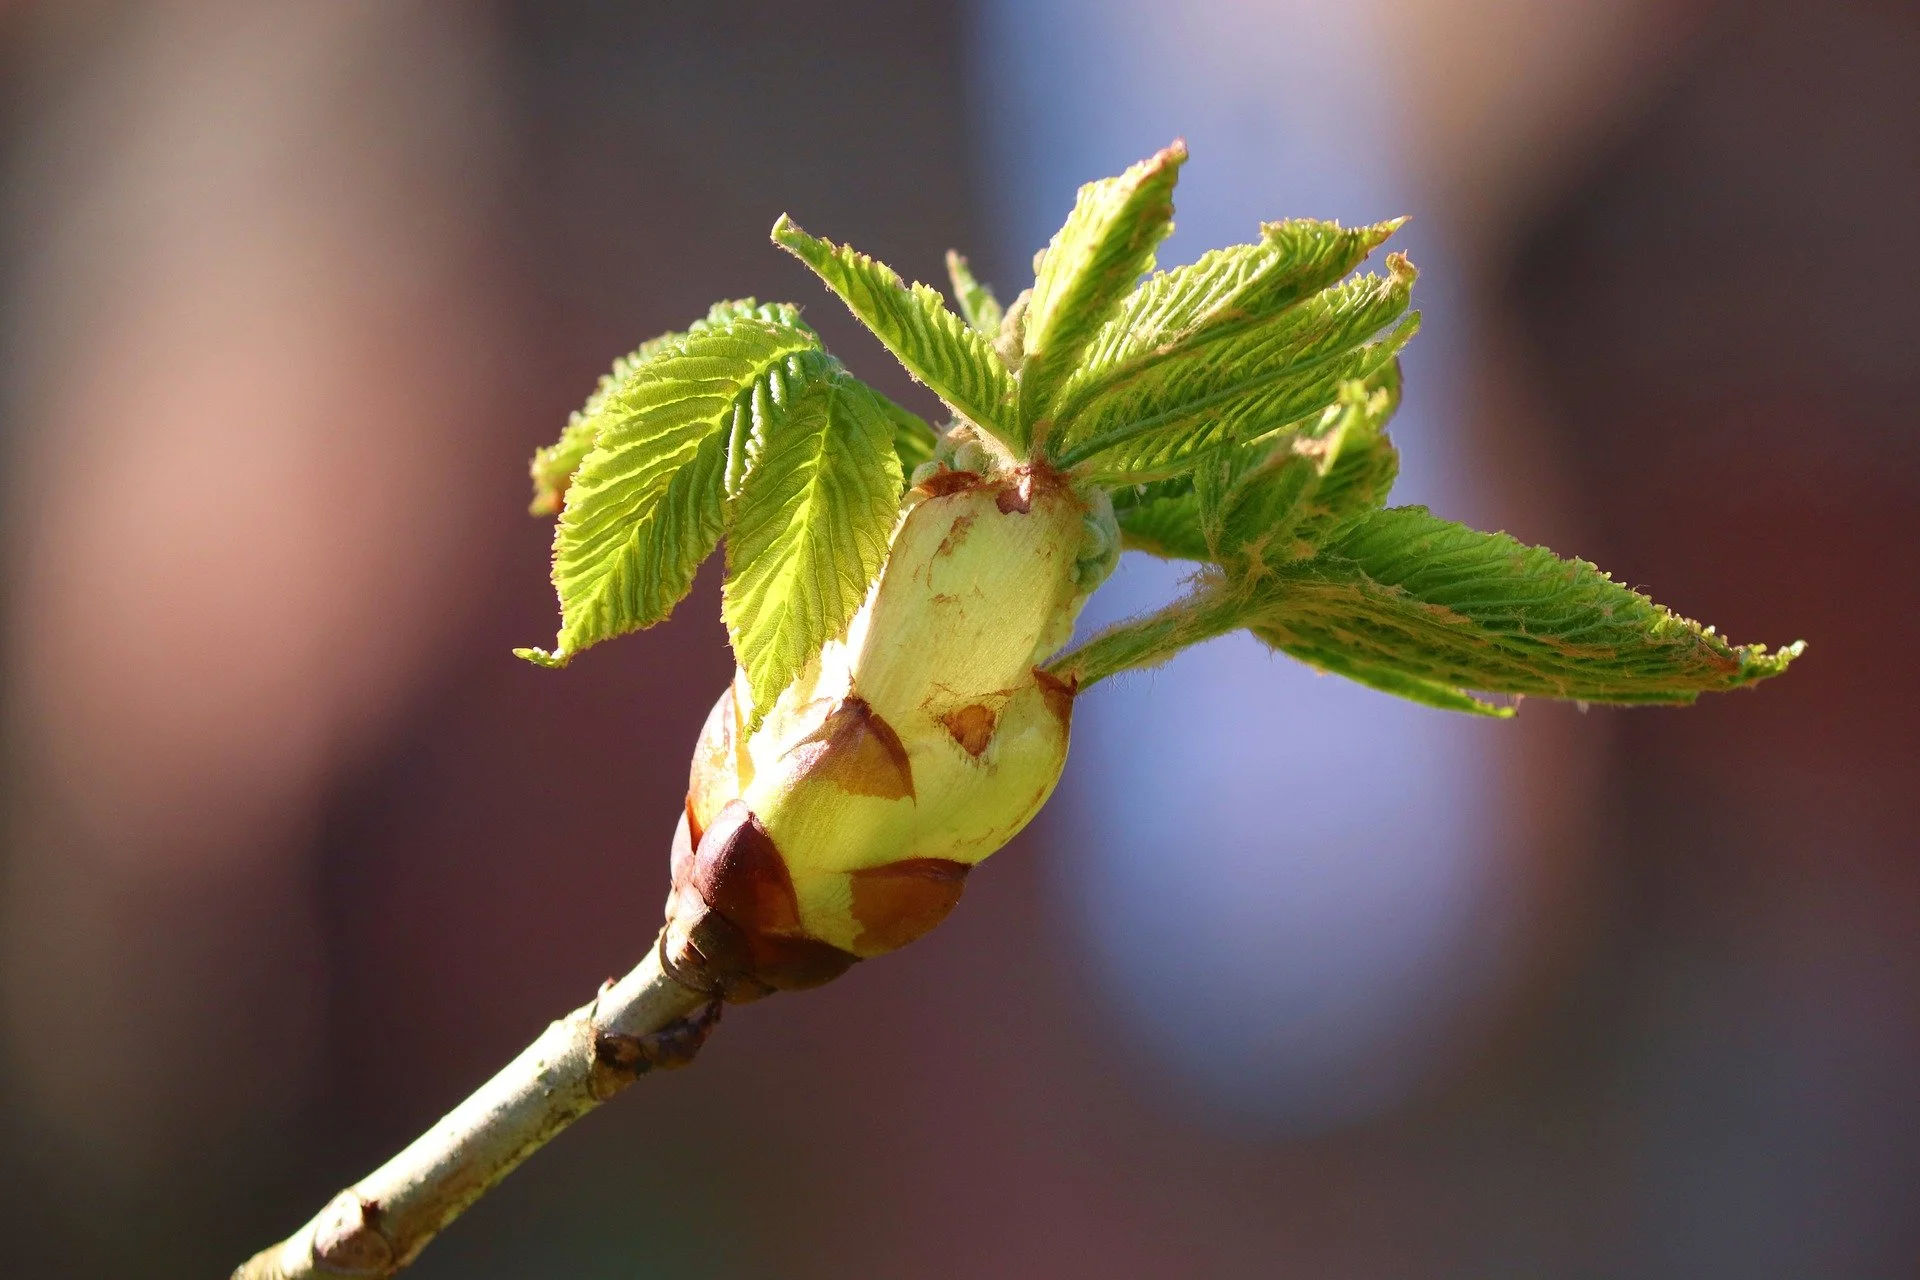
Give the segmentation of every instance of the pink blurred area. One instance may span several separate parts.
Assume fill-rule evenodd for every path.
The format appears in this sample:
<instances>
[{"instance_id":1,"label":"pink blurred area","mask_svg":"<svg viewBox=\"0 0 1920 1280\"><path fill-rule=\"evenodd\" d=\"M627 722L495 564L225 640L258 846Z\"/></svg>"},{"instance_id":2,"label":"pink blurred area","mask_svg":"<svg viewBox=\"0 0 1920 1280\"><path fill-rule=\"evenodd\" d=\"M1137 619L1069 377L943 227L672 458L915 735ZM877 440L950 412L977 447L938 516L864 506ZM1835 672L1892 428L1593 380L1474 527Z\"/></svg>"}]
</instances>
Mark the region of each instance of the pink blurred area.
<instances>
[{"instance_id":1,"label":"pink blurred area","mask_svg":"<svg viewBox=\"0 0 1920 1280\"><path fill-rule=\"evenodd\" d=\"M5 545L0 870L0 1215L11 1275L217 1275L384 1157L653 939L691 739L730 668L711 569L673 620L549 674L509 655L551 633L545 524L525 517L525 465L616 354L730 296L795 299L857 373L928 413L933 404L765 234L779 211L933 281L954 245L1012 292L1031 241L1025 209L1063 215L1082 166L1065 123L1150 116L1123 78L1123 28L1210 107L1189 138L1197 228L1210 156L1272 156L1274 191L1341 192L1290 181L1288 131L1341 103L1287 101L1281 48L1334 39L1363 128L1397 148L1379 168L1416 227L1444 357L1411 379L1403 446L1470 517L1587 557L1739 639L1812 644L1788 679L1681 712L1527 707L1461 750L1477 796L1456 837L1477 858L1442 946L1415 891L1376 885L1358 926L1297 962L1313 992L1362 992L1382 953L1423 978L1406 1035L1357 1033L1338 1002L1301 1021L1224 982L1131 1006L1116 986L1214 925L1171 916L1106 934L1087 913L1124 901L1075 805L1060 805L975 877L965 905L937 935L820 991L734 1010L692 1071L649 1081L527 1166L421 1258L423 1276L1904 1276L1920 1262L1920 806L1914 789L1916 450L1915 264L1899 245L1920 207L1920 17L1899 4L1216 0L1185 6L977 3L746 5L0 4L0 461ZM1065 30L1057 80L1119 96L1008 111L1022 57ZM1335 1103L1288 1072L1307 1025L1342 1078L1393 1082ZM1323 928L1358 877L1301 859L1304 919ZM1385 869L1432 825L1411 809L1351 857ZM1161 851L1185 878L1224 864L1200 846Z\"/></svg>"}]
</instances>

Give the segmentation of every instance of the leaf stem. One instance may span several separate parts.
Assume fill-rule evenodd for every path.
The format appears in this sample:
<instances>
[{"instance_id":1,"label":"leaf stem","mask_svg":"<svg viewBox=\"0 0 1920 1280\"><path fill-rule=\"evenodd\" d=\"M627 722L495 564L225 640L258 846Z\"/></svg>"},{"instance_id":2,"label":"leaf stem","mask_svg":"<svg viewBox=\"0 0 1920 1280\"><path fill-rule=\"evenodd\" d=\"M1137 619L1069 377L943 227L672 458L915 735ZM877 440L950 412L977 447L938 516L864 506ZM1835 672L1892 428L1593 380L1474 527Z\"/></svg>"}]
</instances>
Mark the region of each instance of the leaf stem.
<instances>
[{"instance_id":1,"label":"leaf stem","mask_svg":"<svg viewBox=\"0 0 1920 1280\"><path fill-rule=\"evenodd\" d=\"M1216 579L1158 610L1111 626L1080 646L1045 663L1045 670L1081 689L1122 671L1158 665L1187 647L1227 633L1245 624L1245 600Z\"/></svg>"},{"instance_id":2,"label":"leaf stem","mask_svg":"<svg viewBox=\"0 0 1920 1280\"><path fill-rule=\"evenodd\" d=\"M389 1277L404 1267L450 1222L538 1148L649 1070L676 1067L689 1062L718 1016L720 1003L676 980L663 969L656 945L642 962L620 980L608 982L593 1001L554 1023L502 1070L390 1161L342 1192L290 1237L253 1257L233 1272L233 1280L305 1280L324 1276Z\"/></svg>"}]
</instances>

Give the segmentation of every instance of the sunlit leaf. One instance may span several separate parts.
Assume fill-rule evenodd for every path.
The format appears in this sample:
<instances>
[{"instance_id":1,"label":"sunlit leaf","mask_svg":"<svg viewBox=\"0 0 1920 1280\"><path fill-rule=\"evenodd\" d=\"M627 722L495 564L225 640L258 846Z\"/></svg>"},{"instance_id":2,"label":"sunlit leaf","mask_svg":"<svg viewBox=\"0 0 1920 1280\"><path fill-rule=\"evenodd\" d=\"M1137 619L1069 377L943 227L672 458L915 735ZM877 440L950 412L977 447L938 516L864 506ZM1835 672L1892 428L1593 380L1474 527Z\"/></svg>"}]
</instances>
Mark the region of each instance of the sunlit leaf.
<instances>
[{"instance_id":1,"label":"sunlit leaf","mask_svg":"<svg viewBox=\"0 0 1920 1280\"><path fill-rule=\"evenodd\" d=\"M1561 559L1548 550L1438 519L1419 506L1378 511L1316 557L1263 581L1252 625L1271 643L1303 661L1383 686L1388 678L1427 682L1463 694L1469 690L1614 703L1692 702L1700 692L1733 689L1780 673L1800 650L1798 644L1769 654L1762 646L1737 646L1627 588L1584 561Z\"/></svg>"},{"instance_id":2,"label":"sunlit leaf","mask_svg":"<svg viewBox=\"0 0 1920 1280\"><path fill-rule=\"evenodd\" d=\"M852 619L881 567L899 508L902 479L894 446L896 421L878 396L843 372L804 385L779 414L767 418L760 454L732 505L727 550L728 575L723 594L723 612L740 666L746 671L757 709L771 708L784 686Z\"/></svg>"},{"instance_id":3,"label":"sunlit leaf","mask_svg":"<svg viewBox=\"0 0 1920 1280\"><path fill-rule=\"evenodd\" d=\"M571 480L597 440L605 419L600 410L637 370L693 332L697 332L746 317L812 333L791 304L761 304L751 298L717 303L686 331L669 332L647 341L632 353L617 360L608 374L602 376L593 394L582 408L573 413L556 444L536 450L529 467L535 491L529 510L533 515L552 515L560 512Z\"/></svg>"},{"instance_id":4,"label":"sunlit leaf","mask_svg":"<svg viewBox=\"0 0 1920 1280\"><path fill-rule=\"evenodd\" d=\"M1183 142L1178 141L1119 175L1082 186L1067 220L1038 259L1035 282L1026 312L1020 384L1022 444L1030 431L1043 434L1057 392L1081 361L1082 352L1153 264L1156 247L1172 229L1172 193L1187 153Z\"/></svg>"},{"instance_id":5,"label":"sunlit leaf","mask_svg":"<svg viewBox=\"0 0 1920 1280\"><path fill-rule=\"evenodd\" d=\"M952 290L961 315L974 330L990 342L998 337L1004 316L1003 310L990 287L976 279L971 270L967 259L956 251L949 250L946 259Z\"/></svg>"},{"instance_id":6,"label":"sunlit leaf","mask_svg":"<svg viewBox=\"0 0 1920 1280\"><path fill-rule=\"evenodd\" d=\"M1114 507L1124 549L1140 550L1162 558L1207 561L1213 554L1200 523L1200 504L1189 477L1151 485L1130 487L1114 496Z\"/></svg>"},{"instance_id":7,"label":"sunlit leaf","mask_svg":"<svg viewBox=\"0 0 1920 1280\"><path fill-rule=\"evenodd\" d=\"M823 360L811 329L747 315L696 327L656 348L614 386L604 385L590 405L595 442L566 491L565 506L555 530L553 576L563 616L554 650L518 649L522 657L557 667L594 643L660 622L690 588L694 572L721 537L730 438L738 417L751 417L752 399L785 396L787 361L810 354Z\"/></svg>"},{"instance_id":8,"label":"sunlit leaf","mask_svg":"<svg viewBox=\"0 0 1920 1280\"><path fill-rule=\"evenodd\" d=\"M929 387L960 415L1001 438L1010 442L1011 378L987 339L947 308L937 291L921 283L908 287L890 267L850 248L812 237L783 215L775 224L771 237L814 270L915 378Z\"/></svg>"},{"instance_id":9,"label":"sunlit leaf","mask_svg":"<svg viewBox=\"0 0 1920 1280\"><path fill-rule=\"evenodd\" d=\"M1406 221L1402 219L1350 229L1333 222L1298 219L1262 224L1260 241L1209 251L1192 264L1153 275L1129 296L1088 346L1061 396L1061 417L1072 418L1094 393L1112 388L1167 355L1225 339L1265 321L1345 277Z\"/></svg>"},{"instance_id":10,"label":"sunlit leaf","mask_svg":"<svg viewBox=\"0 0 1920 1280\"><path fill-rule=\"evenodd\" d=\"M1378 341L1369 341L1405 314L1415 273L1404 257L1390 255L1387 276L1366 275L1324 291L1257 324L1238 326L1226 337L1188 345L1088 394L1059 424L1061 466L1077 466L1111 483L1175 473L1214 451L1245 443L1321 412L1335 401L1341 383L1372 377L1385 368L1416 329L1411 315Z\"/></svg>"}]
</instances>

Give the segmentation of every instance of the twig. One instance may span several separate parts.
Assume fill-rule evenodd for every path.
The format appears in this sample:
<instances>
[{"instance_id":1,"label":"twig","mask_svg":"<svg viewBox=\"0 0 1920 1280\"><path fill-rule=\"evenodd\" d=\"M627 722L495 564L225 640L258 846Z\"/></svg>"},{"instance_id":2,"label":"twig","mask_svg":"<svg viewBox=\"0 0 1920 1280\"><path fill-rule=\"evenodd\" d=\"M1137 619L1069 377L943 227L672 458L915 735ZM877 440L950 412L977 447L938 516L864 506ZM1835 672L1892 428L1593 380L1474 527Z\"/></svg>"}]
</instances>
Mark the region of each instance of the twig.
<instances>
[{"instance_id":1,"label":"twig","mask_svg":"<svg viewBox=\"0 0 1920 1280\"><path fill-rule=\"evenodd\" d=\"M288 1239L256 1255L233 1272L233 1280L305 1280L325 1276L389 1277L408 1264L444 1227L539 1147L649 1070L676 1067L690 1060L719 1016L719 1002L682 984L663 970L657 945L633 971L604 987L594 1001L555 1023L496 1075L398 1155L339 1195Z\"/></svg>"}]
</instances>

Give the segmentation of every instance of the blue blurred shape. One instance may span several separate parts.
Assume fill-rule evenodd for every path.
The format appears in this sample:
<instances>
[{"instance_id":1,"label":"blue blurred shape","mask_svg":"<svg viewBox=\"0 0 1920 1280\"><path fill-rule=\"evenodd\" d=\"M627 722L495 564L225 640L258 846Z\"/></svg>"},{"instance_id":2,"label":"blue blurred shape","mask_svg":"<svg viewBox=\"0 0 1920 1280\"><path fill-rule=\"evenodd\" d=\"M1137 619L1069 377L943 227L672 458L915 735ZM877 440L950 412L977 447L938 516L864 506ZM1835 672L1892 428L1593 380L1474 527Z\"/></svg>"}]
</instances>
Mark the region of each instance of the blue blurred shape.
<instances>
[{"instance_id":1,"label":"blue blurred shape","mask_svg":"<svg viewBox=\"0 0 1920 1280\"><path fill-rule=\"evenodd\" d=\"M1076 711L1074 759L1055 810L1057 889L1082 927L1127 1041L1150 1046L1172 1095L1242 1130L1305 1131L1363 1118L1401 1099L1442 1061L1449 1036L1489 982L1508 909L1491 836L1488 728L1312 673L1242 634L1212 643L1156 672L1101 685ZM1368 55L1375 6L1194 0L1174 7L1147 0L980 0L975 13L975 77L985 109L987 196L1007 262L1023 263L1063 219L1075 188L1184 135L1192 150L1163 267L1252 236L1259 220L1298 214L1365 222L1418 209L1394 171L1398 144L1391 74ZM1426 501L1458 515L1447 460L1448 426L1430 411L1450 394L1443 370L1461 357L1458 331L1443 353L1433 333L1447 251L1415 225L1411 244L1426 271L1418 300L1431 321L1409 360L1410 397L1394 431L1407 461L1397 501ZM1088 612L1095 626L1168 600L1190 569L1131 554Z\"/></svg>"}]
</instances>

